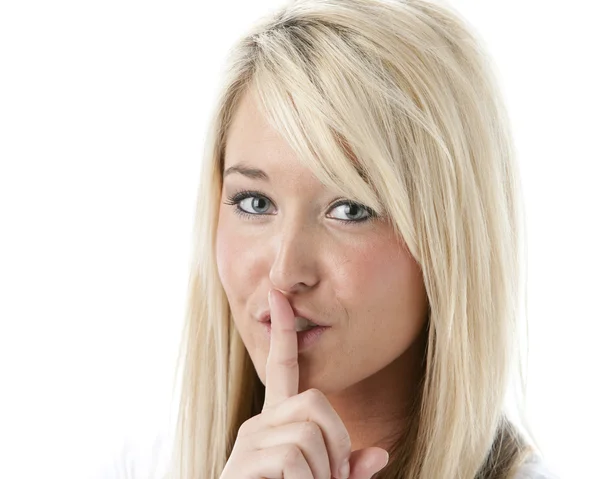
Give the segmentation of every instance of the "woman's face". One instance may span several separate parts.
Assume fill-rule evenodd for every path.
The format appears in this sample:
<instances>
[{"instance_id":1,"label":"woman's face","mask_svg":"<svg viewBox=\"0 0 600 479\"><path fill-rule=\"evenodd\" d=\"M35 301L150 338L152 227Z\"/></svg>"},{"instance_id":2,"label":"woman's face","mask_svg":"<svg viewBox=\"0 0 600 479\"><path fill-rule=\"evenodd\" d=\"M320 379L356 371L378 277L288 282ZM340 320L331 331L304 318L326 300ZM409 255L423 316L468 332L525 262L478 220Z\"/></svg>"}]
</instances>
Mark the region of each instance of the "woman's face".
<instances>
[{"instance_id":1,"label":"woman's face","mask_svg":"<svg viewBox=\"0 0 600 479\"><path fill-rule=\"evenodd\" d=\"M254 96L246 95L242 101L228 133L224 172L235 166L262 170L260 174L245 175L238 172L225 173L217 232L217 261L219 275L231 308L233 319L261 380L265 384L265 367L269 349L269 339L257 317L269 308L268 291L273 288L280 290L288 299L292 307L330 326L314 345L299 353L300 375L300 391L315 387L326 393L340 391L377 373L405 352L417 338L427 319L427 298L420 269L401 241L395 236L391 225L379 217L369 221L358 221L371 213L363 207L350 207L329 191L300 163L287 143L268 125L253 104ZM245 190L253 191L252 195L234 205L227 204L231 198ZM245 216L235 212L239 208Z\"/></svg>"}]
</instances>

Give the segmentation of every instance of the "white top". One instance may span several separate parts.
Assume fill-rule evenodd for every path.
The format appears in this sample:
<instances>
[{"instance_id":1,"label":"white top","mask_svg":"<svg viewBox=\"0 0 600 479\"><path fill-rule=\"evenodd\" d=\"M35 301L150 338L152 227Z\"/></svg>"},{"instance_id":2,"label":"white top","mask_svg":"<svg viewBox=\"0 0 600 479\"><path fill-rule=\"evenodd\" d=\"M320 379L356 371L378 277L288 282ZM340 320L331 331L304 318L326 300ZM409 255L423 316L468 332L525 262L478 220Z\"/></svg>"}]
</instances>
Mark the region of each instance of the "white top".
<instances>
[{"instance_id":1,"label":"white top","mask_svg":"<svg viewBox=\"0 0 600 479\"><path fill-rule=\"evenodd\" d=\"M127 441L121 451L114 459L112 463L108 465L93 478L95 479L162 479L166 473L169 458L168 454L171 443L167 439L167 435L163 430L153 439L145 443ZM533 455L521 467L514 479L560 479L548 469L540 455Z\"/></svg>"},{"instance_id":2,"label":"white top","mask_svg":"<svg viewBox=\"0 0 600 479\"><path fill-rule=\"evenodd\" d=\"M548 469L540 455L533 455L522 465L514 479L559 479L558 476L553 473Z\"/></svg>"}]
</instances>

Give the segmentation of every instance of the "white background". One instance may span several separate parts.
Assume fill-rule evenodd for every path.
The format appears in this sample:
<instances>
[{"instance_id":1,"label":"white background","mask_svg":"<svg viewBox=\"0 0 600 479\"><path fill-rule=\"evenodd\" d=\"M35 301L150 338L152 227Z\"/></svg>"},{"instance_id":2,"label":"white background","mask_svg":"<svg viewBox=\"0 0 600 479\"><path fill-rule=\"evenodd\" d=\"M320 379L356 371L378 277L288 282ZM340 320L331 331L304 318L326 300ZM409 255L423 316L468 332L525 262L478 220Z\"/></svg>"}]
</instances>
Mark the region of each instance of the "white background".
<instances>
[{"instance_id":1,"label":"white background","mask_svg":"<svg viewBox=\"0 0 600 479\"><path fill-rule=\"evenodd\" d=\"M56 1L4 0L0 10L0 478L89 478L126 436L149 437L167 414L176 349L184 310L193 210L207 119L227 47L250 23L282 1ZM549 463L564 479L598 477L599 378L599 219L599 37L595 1L453 0L454 4L486 40L499 69L514 127L525 192L529 233L529 311L530 329L529 418Z\"/></svg>"}]
</instances>

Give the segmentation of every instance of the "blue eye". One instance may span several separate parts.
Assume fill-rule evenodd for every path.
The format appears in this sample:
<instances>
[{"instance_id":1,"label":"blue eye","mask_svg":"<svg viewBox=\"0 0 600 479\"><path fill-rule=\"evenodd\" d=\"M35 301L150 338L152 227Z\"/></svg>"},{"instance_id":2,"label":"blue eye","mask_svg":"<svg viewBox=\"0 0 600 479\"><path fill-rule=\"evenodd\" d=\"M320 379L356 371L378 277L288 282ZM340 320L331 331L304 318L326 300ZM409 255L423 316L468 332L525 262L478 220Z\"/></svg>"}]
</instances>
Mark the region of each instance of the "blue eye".
<instances>
[{"instance_id":1,"label":"blue eye","mask_svg":"<svg viewBox=\"0 0 600 479\"><path fill-rule=\"evenodd\" d=\"M227 201L224 204L235 206L234 211L237 214L243 217L254 219L265 214L264 211L256 213L250 212L240 206L245 200L249 199L253 200L244 206L261 210L265 208L264 204L271 201L263 195L254 191L245 191L245 190L229 197Z\"/></svg>"},{"instance_id":2,"label":"blue eye","mask_svg":"<svg viewBox=\"0 0 600 479\"><path fill-rule=\"evenodd\" d=\"M359 218L347 220L342 218L335 218L342 221L347 222L360 222L365 221L372 218L373 214L370 209L357 203L352 202L348 201L344 201L336 204L332 209L337 209L341 207L341 211L346 215L350 216L350 217L354 216L359 215ZM364 214L360 216L361 209Z\"/></svg>"},{"instance_id":3,"label":"blue eye","mask_svg":"<svg viewBox=\"0 0 600 479\"><path fill-rule=\"evenodd\" d=\"M262 216L267 215L268 207L271 202L266 196L256 191L250 191L244 190L229 197L225 204L235 206L234 212L243 217L251 219L257 219ZM351 219L337 218L333 218L345 223L359 223L368 221L373 219L377 216L375 212L369 208L358 203L348 200L340 201L331 207L331 210L338 209L345 215L349 216ZM243 204L248 199L252 200Z\"/></svg>"}]
</instances>

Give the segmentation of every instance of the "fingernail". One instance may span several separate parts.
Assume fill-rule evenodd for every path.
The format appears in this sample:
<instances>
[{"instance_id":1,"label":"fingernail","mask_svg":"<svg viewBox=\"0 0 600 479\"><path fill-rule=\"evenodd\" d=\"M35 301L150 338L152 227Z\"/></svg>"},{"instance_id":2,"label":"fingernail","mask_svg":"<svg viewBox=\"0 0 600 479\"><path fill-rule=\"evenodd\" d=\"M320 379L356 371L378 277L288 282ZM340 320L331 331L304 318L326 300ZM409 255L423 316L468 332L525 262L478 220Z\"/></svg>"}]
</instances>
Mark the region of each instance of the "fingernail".
<instances>
[{"instance_id":1,"label":"fingernail","mask_svg":"<svg viewBox=\"0 0 600 479\"><path fill-rule=\"evenodd\" d=\"M350 467L349 460L345 459L339 471L339 479L348 479L350 474Z\"/></svg>"},{"instance_id":2,"label":"fingernail","mask_svg":"<svg viewBox=\"0 0 600 479\"><path fill-rule=\"evenodd\" d=\"M389 460L389 452L386 451L387 457L386 461L383 467L384 467L388 464Z\"/></svg>"}]
</instances>

